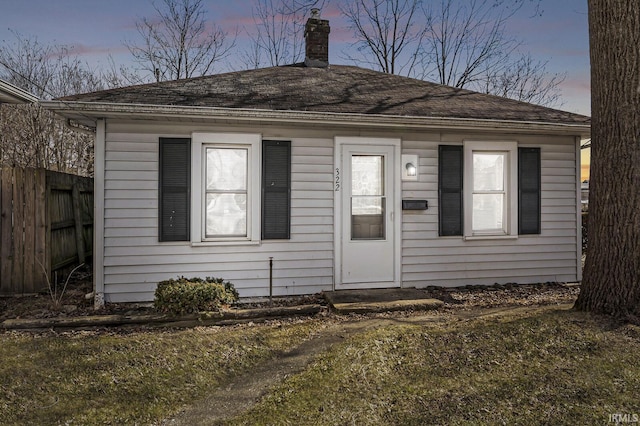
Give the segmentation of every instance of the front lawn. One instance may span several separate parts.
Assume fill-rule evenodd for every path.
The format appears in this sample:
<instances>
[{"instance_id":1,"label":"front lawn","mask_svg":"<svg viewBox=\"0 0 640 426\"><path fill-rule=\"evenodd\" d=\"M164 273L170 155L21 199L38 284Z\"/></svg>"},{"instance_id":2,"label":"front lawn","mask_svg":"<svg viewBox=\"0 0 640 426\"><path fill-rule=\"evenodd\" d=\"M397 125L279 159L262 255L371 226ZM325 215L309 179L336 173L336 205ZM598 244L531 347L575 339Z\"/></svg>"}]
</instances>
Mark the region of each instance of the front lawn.
<instances>
[{"instance_id":1,"label":"front lawn","mask_svg":"<svg viewBox=\"0 0 640 426\"><path fill-rule=\"evenodd\" d=\"M205 396L208 390L268 359L299 344L324 325L319 320L305 320L273 325L216 327L202 327L188 330L111 332L82 331L59 334L0 333L0 424L40 425L67 424L87 425L92 424L149 424L176 412L182 407Z\"/></svg>"},{"instance_id":2,"label":"front lawn","mask_svg":"<svg viewBox=\"0 0 640 426\"><path fill-rule=\"evenodd\" d=\"M612 327L581 313L547 310L546 313L529 314L523 317L477 320L431 325L396 324L383 327L355 336L322 356L302 374L290 378L276 388L248 413L225 424L368 425L501 424L604 424L621 414L632 420L640 415L640 328L632 326Z\"/></svg>"},{"instance_id":3,"label":"front lawn","mask_svg":"<svg viewBox=\"0 0 640 426\"><path fill-rule=\"evenodd\" d=\"M605 424L616 415L640 415L640 327L616 325L584 314L546 306L468 320L471 312L438 314L425 321L420 316L400 314L356 318L359 323L341 341L320 354L299 374L290 375L271 389L253 408L221 424L367 425L482 424ZM72 332L60 334L0 333L0 424L156 424L176 414L188 404L198 404L213 388L230 383L236 375L250 374L257 364L269 361L311 337L322 335L346 318L308 319L247 326L203 327L187 330Z\"/></svg>"}]
</instances>

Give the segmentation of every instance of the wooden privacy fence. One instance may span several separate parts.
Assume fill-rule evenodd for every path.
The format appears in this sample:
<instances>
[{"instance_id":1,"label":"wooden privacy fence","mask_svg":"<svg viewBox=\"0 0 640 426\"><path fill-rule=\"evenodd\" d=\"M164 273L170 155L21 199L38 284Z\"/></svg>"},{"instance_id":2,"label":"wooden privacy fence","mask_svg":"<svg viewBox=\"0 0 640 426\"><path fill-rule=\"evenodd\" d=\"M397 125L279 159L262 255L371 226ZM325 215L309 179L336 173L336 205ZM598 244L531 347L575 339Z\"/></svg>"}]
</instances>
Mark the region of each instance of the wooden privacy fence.
<instances>
[{"instance_id":1,"label":"wooden privacy fence","mask_svg":"<svg viewBox=\"0 0 640 426\"><path fill-rule=\"evenodd\" d=\"M48 290L47 274L54 283L53 273L68 266L90 261L92 254L93 228L93 179L40 169L2 167L0 174L0 295L15 295L41 292Z\"/></svg>"}]
</instances>

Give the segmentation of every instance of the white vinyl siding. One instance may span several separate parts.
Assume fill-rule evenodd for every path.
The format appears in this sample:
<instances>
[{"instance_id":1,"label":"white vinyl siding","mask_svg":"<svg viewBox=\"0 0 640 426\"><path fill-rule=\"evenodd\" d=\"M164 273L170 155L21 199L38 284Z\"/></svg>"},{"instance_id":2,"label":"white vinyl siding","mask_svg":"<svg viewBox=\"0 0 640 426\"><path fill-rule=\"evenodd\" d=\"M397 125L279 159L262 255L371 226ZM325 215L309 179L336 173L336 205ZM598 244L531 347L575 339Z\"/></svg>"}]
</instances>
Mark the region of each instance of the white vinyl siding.
<instances>
[{"instance_id":1,"label":"white vinyl siding","mask_svg":"<svg viewBox=\"0 0 640 426\"><path fill-rule=\"evenodd\" d=\"M104 282L106 301L151 301L158 281L180 276L221 277L234 283L242 298L268 296L269 282L269 258L273 256L273 294L277 296L311 294L333 288L333 139L310 137L287 138L292 141L292 181L291 240L268 240L256 245L236 245L192 246L191 242L158 242L158 137L190 137L194 127L187 125L153 123L139 124L107 125L105 165L105 233ZM256 129L243 128L240 132L250 133Z\"/></svg>"},{"instance_id":2,"label":"white vinyl siding","mask_svg":"<svg viewBox=\"0 0 640 426\"><path fill-rule=\"evenodd\" d=\"M334 277L334 137L345 133L338 130L289 128L217 127L185 122L133 122L120 124L107 121L105 162L104 239L104 289L107 302L151 301L158 281L180 276L221 277L234 283L242 297L268 296L269 287L269 258L273 257L273 295L300 295L332 290ZM465 240L461 237L438 237L438 145L462 145L464 140L479 140L475 134L370 132L360 128L355 134L402 138L402 153L419 155L419 181L402 181L402 199L427 199L430 208L424 211L402 211L402 287L414 287L506 283L528 283L552 281L576 281L579 262L578 253L577 207L578 203L576 145L573 137L507 135L504 140L517 141L519 146L541 148L541 235L521 235L511 240ZM191 242L158 242L158 141L160 137L189 137L195 132L262 133L262 139L291 140L291 239L260 241L250 245L233 243L193 246ZM482 135L488 140L500 140L500 135Z\"/></svg>"},{"instance_id":3,"label":"white vinyl siding","mask_svg":"<svg viewBox=\"0 0 640 426\"><path fill-rule=\"evenodd\" d=\"M402 265L402 278L404 287L478 285L490 285L496 283L508 283L569 282L577 280L578 259L576 255L578 236L576 221L577 208L575 140L571 137L529 137L509 138L518 140L519 146L541 147L541 177L542 183L541 216L541 235L519 235L516 239L498 240L466 240L461 237L438 237L438 144L463 145L463 136L445 136L428 142L415 140L403 142L403 153L420 154L419 182L403 182L403 198L429 199L429 209L425 211L407 211L403 212Z\"/></svg>"}]
</instances>

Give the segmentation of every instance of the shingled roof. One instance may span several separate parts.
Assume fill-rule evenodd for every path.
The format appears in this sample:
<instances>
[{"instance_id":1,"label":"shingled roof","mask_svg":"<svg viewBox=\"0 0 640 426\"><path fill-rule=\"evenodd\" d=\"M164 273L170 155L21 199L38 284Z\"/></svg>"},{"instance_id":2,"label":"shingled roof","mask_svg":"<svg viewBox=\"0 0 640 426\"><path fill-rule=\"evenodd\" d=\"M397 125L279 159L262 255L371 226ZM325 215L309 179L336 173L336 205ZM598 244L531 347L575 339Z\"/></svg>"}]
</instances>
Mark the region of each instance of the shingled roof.
<instances>
[{"instance_id":1,"label":"shingled roof","mask_svg":"<svg viewBox=\"0 0 640 426\"><path fill-rule=\"evenodd\" d=\"M390 116L477 119L587 125L591 122L589 117L490 95L352 66L332 65L325 68L307 67L302 64L226 73L202 77L127 87L65 97L59 100L98 103L251 109L260 110L363 114L372 114Z\"/></svg>"}]
</instances>

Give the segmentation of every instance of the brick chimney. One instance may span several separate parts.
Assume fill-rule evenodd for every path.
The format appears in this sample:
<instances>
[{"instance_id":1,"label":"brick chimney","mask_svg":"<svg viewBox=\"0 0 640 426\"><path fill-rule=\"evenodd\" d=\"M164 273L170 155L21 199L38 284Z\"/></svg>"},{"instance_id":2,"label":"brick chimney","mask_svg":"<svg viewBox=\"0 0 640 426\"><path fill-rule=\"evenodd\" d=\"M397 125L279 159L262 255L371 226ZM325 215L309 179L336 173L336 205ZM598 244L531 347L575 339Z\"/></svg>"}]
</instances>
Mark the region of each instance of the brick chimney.
<instances>
[{"instance_id":1,"label":"brick chimney","mask_svg":"<svg viewBox=\"0 0 640 426\"><path fill-rule=\"evenodd\" d=\"M311 16L308 20L305 26L305 65L308 67L314 67L323 68L328 67L329 37L330 29L328 20L319 19L319 9L315 8L311 10Z\"/></svg>"}]
</instances>

